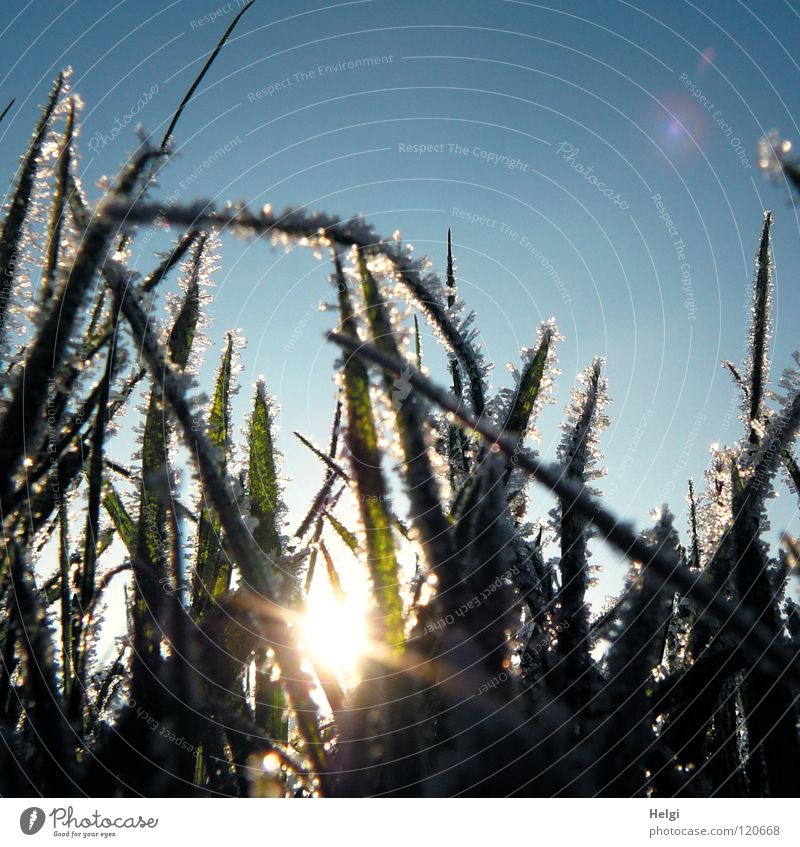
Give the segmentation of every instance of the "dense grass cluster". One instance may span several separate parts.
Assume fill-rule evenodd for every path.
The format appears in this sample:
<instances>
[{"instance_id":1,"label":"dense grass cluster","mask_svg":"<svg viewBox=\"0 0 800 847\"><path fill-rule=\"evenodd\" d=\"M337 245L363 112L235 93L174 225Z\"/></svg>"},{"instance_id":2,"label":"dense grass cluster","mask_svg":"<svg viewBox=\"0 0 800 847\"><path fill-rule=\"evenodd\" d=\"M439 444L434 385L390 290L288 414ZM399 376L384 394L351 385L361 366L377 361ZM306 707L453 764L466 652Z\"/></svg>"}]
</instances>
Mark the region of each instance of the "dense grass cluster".
<instances>
[{"instance_id":1,"label":"dense grass cluster","mask_svg":"<svg viewBox=\"0 0 800 847\"><path fill-rule=\"evenodd\" d=\"M544 463L533 450L539 409L550 400L560 337L554 321L543 322L508 386L492 397L472 320L458 293L451 244L443 282L398 241L383 241L366 223L298 210L251 212L243 205L163 205L148 198L183 104L160 147L142 146L98 201L89 204L75 175L78 102L62 75L56 81L14 182L0 234L2 393L0 397L0 610L0 792L4 795L380 795L774 796L798 794L800 611L785 593L795 549L772 551L765 541L765 503L780 472L800 486L792 451L800 419L800 373L787 370L774 394L769 391L772 286L769 212L758 245L748 360L742 367L726 362L742 393L742 441L715 452L701 493L688 484L689 527L683 542L665 505L641 534L603 509L591 484L602 474L599 445L608 397L601 358L588 362L573 391L555 464ZM342 350L328 449L303 441L320 458L321 484L296 532L287 535L273 426L273 403L262 381L255 387L245 442L234 453L231 396L236 384L236 339L229 334L208 400L197 395L194 373L204 354L202 329L222 231L329 254L337 318L329 339ZM298 626L313 579L326 579L340 593L338 555L354 556L370 583L373 608L359 681L348 686L323 660L298 648ZM589 614L590 540L598 532L631 560L629 579L614 605L597 616ZM114 661L103 664L95 654L105 590L113 579L128 580L126 623ZM131 270L132 248L153 223L174 228L175 245L146 275ZM449 392L430 382L423 361L418 320L426 320L447 352ZM111 459L109 446L145 391L138 451L127 463ZM195 500L181 503L175 473L187 454L196 475ZM392 458L403 480L407 513L397 515L386 484ZM408 584L398 562L409 549L417 556L417 574ZM166 314L157 314L155 295L172 285Z\"/></svg>"}]
</instances>

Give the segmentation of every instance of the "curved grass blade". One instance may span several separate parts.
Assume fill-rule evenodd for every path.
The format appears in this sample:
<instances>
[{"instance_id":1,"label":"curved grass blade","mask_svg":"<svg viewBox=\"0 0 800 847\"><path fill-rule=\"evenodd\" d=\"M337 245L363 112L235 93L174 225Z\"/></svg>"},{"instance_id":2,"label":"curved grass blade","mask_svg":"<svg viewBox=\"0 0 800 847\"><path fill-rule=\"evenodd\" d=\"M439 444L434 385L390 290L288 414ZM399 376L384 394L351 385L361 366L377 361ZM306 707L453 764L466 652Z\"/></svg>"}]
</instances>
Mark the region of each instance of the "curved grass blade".
<instances>
[{"instance_id":1,"label":"curved grass blade","mask_svg":"<svg viewBox=\"0 0 800 847\"><path fill-rule=\"evenodd\" d=\"M0 114L0 124L13 106L16 99L12 99L3 110Z\"/></svg>"},{"instance_id":2,"label":"curved grass blade","mask_svg":"<svg viewBox=\"0 0 800 847\"><path fill-rule=\"evenodd\" d=\"M245 12L253 5L254 0L250 0L237 14L217 44L200 72L186 93L178 107L164 135L160 146L162 151L166 150L176 126L186 106L189 102L232 32Z\"/></svg>"}]
</instances>

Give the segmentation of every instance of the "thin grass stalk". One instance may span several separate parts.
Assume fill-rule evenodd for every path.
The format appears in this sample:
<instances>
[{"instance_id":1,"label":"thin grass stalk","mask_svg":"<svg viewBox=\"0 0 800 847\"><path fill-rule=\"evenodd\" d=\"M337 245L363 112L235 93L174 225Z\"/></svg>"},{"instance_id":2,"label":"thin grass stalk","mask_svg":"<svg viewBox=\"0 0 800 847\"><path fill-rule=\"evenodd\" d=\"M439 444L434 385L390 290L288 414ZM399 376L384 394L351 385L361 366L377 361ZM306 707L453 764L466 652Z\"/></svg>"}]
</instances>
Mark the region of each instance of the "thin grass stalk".
<instances>
[{"instance_id":1,"label":"thin grass stalk","mask_svg":"<svg viewBox=\"0 0 800 847\"><path fill-rule=\"evenodd\" d=\"M68 507L65 499L62 499L58 510L59 532L60 615L62 679L64 702L69 704L74 683L73 619L72 608L69 539L69 524Z\"/></svg>"},{"instance_id":2,"label":"thin grass stalk","mask_svg":"<svg viewBox=\"0 0 800 847\"><path fill-rule=\"evenodd\" d=\"M107 356L106 367L100 386L100 394L91 441L88 475L88 496L82 566L78 596L78 618L76 630L75 675L76 685L68 704L72 719L77 718L83 710L83 696L87 688L87 677L94 624L91 613L96 589L96 567L99 555L100 525L100 515L103 487L103 458L107 427L107 418L110 390L114 372L116 348L112 343ZM65 586L62 582L62 595Z\"/></svg>"},{"instance_id":3,"label":"thin grass stalk","mask_svg":"<svg viewBox=\"0 0 800 847\"><path fill-rule=\"evenodd\" d=\"M1 123L13 106L16 99L12 99L6 106L0 114L0 123Z\"/></svg>"},{"instance_id":4,"label":"thin grass stalk","mask_svg":"<svg viewBox=\"0 0 800 847\"><path fill-rule=\"evenodd\" d=\"M688 494L690 526L691 552L690 563L693 568L699 569L701 564L696 499L693 480L689 478L688 485Z\"/></svg>"}]
</instances>

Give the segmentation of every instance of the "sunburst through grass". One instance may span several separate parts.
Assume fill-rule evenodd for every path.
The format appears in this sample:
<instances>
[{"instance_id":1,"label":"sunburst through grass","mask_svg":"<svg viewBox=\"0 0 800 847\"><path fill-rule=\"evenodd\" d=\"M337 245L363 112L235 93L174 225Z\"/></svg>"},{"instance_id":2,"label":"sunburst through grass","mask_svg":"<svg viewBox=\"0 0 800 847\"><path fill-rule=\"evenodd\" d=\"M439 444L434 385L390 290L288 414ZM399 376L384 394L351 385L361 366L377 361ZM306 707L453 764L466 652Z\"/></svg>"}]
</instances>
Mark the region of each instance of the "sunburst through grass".
<instances>
[{"instance_id":1,"label":"sunburst through grass","mask_svg":"<svg viewBox=\"0 0 800 847\"><path fill-rule=\"evenodd\" d=\"M359 601L338 597L327 588L312 591L306 603L306 610L302 617L300 627L301 640L308 654L329 669L337 678L346 690L350 690L358 683L360 662L368 652L366 610Z\"/></svg>"}]
</instances>

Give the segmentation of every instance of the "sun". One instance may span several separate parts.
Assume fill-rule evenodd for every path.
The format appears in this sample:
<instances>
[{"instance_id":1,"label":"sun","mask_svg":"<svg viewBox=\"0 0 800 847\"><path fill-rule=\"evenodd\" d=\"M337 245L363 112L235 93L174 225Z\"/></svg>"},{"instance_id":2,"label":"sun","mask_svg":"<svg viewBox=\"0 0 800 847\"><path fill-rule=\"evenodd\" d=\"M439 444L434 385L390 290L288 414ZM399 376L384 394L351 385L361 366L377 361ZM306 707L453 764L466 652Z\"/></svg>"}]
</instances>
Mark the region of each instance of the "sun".
<instances>
[{"instance_id":1,"label":"sun","mask_svg":"<svg viewBox=\"0 0 800 847\"><path fill-rule=\"evenodd\" d=\"M302 642L312 660L322 663L328 671L332 671L347 690L359 681L359 662L366 652L367 643L366 610L356 599L338 597L326 584L310 593L302 620L300 630Z\"/></svg>"}]
</instances>

